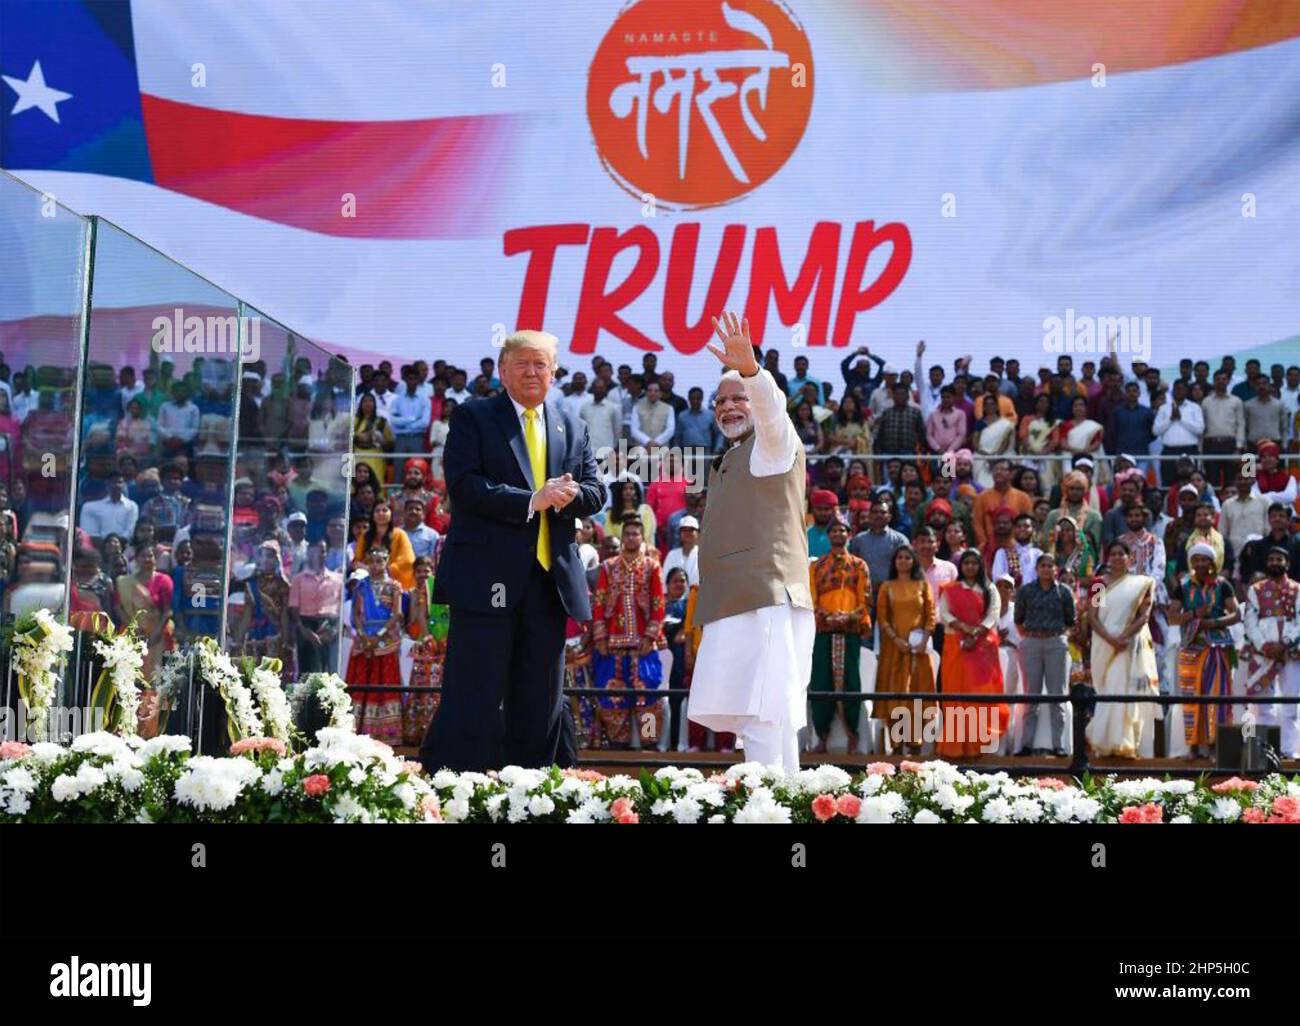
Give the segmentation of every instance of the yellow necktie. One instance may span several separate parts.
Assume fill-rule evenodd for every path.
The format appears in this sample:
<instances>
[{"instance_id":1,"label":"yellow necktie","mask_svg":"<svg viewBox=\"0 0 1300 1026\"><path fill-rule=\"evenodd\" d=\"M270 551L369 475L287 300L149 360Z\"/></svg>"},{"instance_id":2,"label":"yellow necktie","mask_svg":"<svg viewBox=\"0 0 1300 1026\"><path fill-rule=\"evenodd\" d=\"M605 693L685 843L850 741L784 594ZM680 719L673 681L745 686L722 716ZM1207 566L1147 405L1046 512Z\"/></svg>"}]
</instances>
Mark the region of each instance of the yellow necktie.
<instances>
[{"instance_id":1,"label":"yellow necktie","mask_svg":"<svg viewBox=\"0 0 1300 1026\"><path fill-rule=\"evenodd\" d=\"M540 488L546 481L545 467L546 461L545 442L539 423L539 413L537 408L525 409L525 438L532 472L536 487ZM551 556L549 540L549 526L545 510L538 511L539 523L537 546L537 559L544 569L549 570L551 566Z\"/></svg>"}]
</instances>

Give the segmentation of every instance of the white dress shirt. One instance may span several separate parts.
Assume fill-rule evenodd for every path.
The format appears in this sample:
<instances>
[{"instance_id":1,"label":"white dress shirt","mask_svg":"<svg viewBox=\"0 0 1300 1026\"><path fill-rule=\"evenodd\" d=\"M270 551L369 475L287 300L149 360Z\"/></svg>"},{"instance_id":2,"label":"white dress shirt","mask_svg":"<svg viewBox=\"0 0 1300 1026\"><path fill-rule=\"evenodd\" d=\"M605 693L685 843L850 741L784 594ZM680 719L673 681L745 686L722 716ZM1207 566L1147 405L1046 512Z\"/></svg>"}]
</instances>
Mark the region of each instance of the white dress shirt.
<instances>
[{"instance_id":1,"label":"white dress shirt","mask_svg":"<svg viewBox=\"0 0 1300 1026\"><path fill-rule=\"evenodd\" d=\"M1204 423L1203 412L1200 406L1189 398L1184 400L1178 407L1180 414L1180 420L1174 420L1171 415L1174 404L1172 398L1157 410L1153 425L1153 433L1161 440L1163 447L1177 447L1198 446L1204 431Z\"/></svg>"}]
</instances>

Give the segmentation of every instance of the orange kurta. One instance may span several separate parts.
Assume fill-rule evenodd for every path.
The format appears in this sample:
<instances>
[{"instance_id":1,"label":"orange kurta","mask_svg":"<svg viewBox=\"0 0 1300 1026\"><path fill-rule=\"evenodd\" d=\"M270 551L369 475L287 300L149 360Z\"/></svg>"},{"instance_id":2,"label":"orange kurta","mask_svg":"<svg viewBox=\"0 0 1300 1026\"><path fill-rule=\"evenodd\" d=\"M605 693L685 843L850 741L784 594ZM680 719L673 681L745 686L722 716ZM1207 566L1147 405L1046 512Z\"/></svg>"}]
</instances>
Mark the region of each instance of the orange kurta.
<instances>
[{"instance_id":1,"label":"orange kurta","mask_svg":"<svg viewBox=\"0 0 1300 1026\"><path fill-rule=\"evenodd\" d=\"M881 586L878 597L877 618L881 631L876 680L876 691L935 692L935 684L932 664L928 652L914 653L902 651L885 633L886 624L905 641L913 630L920 629L932 634L936 623L936 605L928 582L923 576L920 580L902 579L885 581ZM894 708L905 709L910 717L913 711L907 700L875 701L872 716L889 724L893 722ZM920 743L922 724L919 718L914 717L903 737L910 743Z\"/></svg>"}]
</instances>

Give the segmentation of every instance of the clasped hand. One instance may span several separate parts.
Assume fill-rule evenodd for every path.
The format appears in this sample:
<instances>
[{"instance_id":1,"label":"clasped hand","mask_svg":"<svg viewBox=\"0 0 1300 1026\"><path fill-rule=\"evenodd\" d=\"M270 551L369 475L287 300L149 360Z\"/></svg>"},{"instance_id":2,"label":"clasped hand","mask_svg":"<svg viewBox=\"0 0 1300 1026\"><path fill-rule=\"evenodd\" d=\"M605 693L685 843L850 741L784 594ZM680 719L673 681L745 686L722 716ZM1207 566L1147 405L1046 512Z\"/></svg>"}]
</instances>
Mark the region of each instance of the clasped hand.
<instances>
[{"instance_id":1,"label":"clasped hand","mask_svg":"<svg viewBox=\"0 0 1300 1026\"><path fill-rule=\"evenodd\" d=\"M560 477L548 479L535 495L533 501L533 508L539 511L553 508L558 510L567 506L578 496L579 486L573 479L571 474L566 473Z\"/></svg>"}]
</instances>

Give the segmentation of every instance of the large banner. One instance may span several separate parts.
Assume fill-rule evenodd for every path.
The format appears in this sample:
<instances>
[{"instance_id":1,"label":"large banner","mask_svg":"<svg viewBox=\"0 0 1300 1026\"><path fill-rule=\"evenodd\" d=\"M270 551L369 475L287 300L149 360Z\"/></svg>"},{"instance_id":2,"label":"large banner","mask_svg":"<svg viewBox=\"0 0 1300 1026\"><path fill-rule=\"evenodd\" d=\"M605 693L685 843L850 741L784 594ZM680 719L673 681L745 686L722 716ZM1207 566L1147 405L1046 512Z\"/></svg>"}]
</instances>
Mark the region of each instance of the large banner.
<instances>
[{"instance_id":1,"label":"large banner","mask_svg":"<svg viewBox=\"0 0 1300 1026\"><path fill-rule=\"evenodd\" d=\"M1296 362L1300 289L1300 4L1262 0L1093 0L1087 4L1001 0L581 0L456 2L144 0L115 4L49 0L0 4L0 163L76 210L101 214L322 345L358 359L440 357L472 369L514 327L542 327L561 337L565 365L586 370L594 354L638 367L647 351L677 373L679 388L716 379L709 317L725 307L743 311L762 346L809 358L813 374L839 382L838 362L863 344L906 367L924 338L927 366L966 354L1018 356L1030 370L1062 351L1092 353L1108 344L1161 366L1231 352ZM3 320L39 314L34 297L0 293Z\"/></svg>"}]
</instances>

